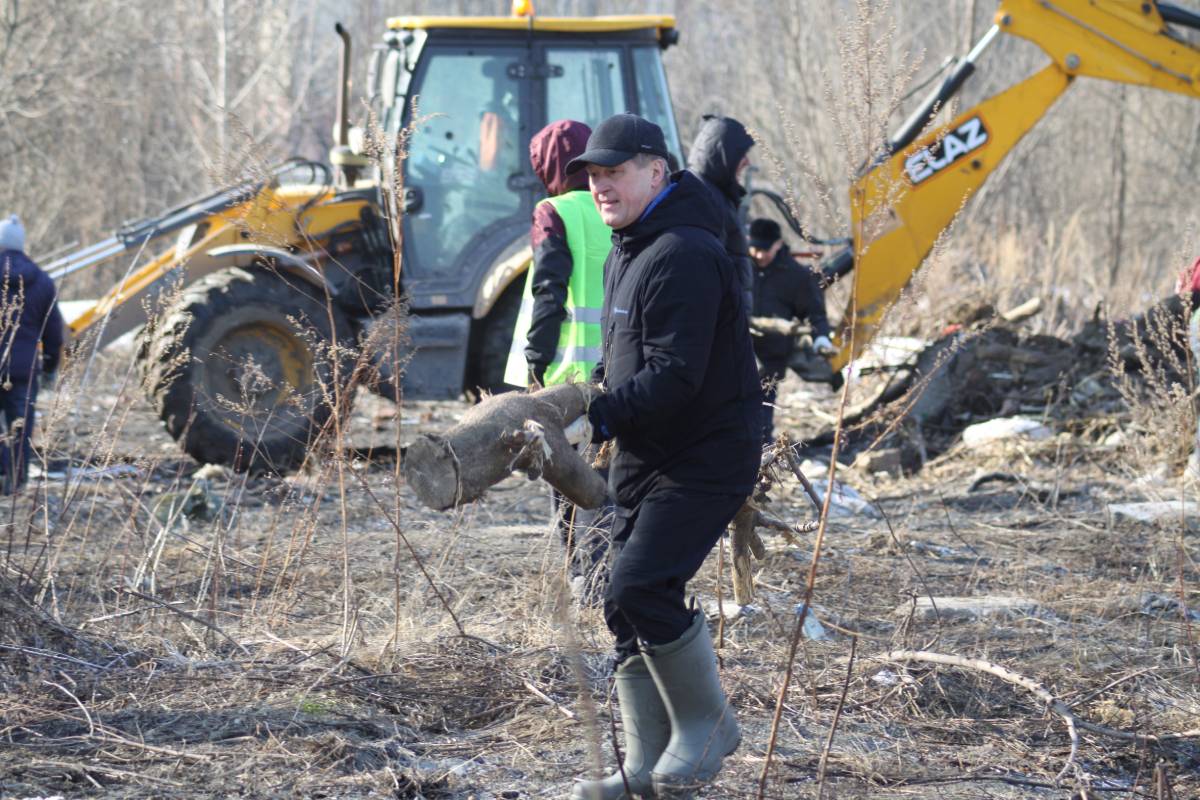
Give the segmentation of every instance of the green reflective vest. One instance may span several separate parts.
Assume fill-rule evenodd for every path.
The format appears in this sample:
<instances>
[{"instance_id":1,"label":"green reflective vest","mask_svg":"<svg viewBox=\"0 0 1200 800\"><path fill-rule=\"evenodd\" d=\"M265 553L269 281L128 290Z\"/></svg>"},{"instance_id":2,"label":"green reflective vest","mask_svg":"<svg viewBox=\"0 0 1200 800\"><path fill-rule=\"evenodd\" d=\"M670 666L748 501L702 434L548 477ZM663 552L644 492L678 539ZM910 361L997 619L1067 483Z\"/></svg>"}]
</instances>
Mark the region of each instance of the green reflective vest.
<instances>
[{"instance_id":1,"label":"green reflective vest","mask_svg":"<svg viewBox=\"0 0 1200 800\"><path fill-rule=\"evenodd\" d=\"M551 386L569 381L586 382L601 356L602 344L601 317L603 302L603 266L611 247L611 230L600 217L588 190L576 190L540 201L551 204L563 222L573 265L566 300L567 317L561 325L557 354L545 373L545 386ZM505 383L525 387L528 377L528 368L524 353L533 313L532 266L528 271L505 373Z\"/></svg>"}]
</instances>

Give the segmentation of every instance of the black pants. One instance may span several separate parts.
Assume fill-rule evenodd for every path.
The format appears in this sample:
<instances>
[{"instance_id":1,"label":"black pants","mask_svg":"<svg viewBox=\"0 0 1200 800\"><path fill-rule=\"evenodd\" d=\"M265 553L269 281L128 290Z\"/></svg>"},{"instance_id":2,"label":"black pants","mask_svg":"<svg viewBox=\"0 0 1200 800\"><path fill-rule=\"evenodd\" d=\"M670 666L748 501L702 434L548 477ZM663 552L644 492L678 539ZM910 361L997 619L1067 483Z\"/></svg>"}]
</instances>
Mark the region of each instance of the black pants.
<instances>
[{"instance_id":1,"label":"black pants","mask_svg":"<svg viewBox=\"0 0 1200 800\"><path fill-rule=\"evenodd\" d=\"M10 494L26 483L29 465L33 457L32 440L38 384L37 377L10 377L11 388L6 389L0 388L0 412L3 416L4 437L0 444L0 469L3 493Z\"/></svg>"},{"instance_id":2,"label":"black pants","mask_svg":"<svg viewBox=\"0 0 1200 800\"><path fill-rule=\"evenodd\" d=\"M637 641L641 639L651 644L665 644L676 640L688 630L692 617L685 604L685 588L746 499L742 494L720 494L679 487L657 487L651 489L636 508L618 508L614 534L614 546L621 547L614 561L604 608L606 623L615 637L618 660L638 652Z\"/></svg>"},{"instance_id":3,"label":"black pants","mask_svg":"<svg viewBox=\"0 0 1200 800\"><path fill-rule=\"evenodd\" d=\"M774 439L774 428L773 423L774 405L777 397L778 385L785 377L787 368L786 364L761 364L759 370L759 377L763 390L763 398L761 416L762 439L764 444L771 444Z\"/></svg>"}]
</instances>

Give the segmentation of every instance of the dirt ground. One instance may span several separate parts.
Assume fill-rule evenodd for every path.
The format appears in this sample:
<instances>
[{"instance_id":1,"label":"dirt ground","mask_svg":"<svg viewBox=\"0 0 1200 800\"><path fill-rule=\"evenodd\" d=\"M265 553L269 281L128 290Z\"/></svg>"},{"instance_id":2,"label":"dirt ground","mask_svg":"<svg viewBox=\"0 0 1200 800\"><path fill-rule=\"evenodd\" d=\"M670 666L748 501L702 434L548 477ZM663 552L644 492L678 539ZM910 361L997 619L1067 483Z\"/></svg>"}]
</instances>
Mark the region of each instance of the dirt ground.
<instances>
[{"instance_id":1,"label":"dirt ground","mask_svg":"<svg viewBox=\"0 0 1200 800\"><path fill-rule=\"evenodd\" d=\"M128 354L114 353L96 363L84 390L68 385L43 399L44 440L55 458L30 492L0 506L0 615L0 797L227 797L564 798L574 777L613 759L607 635L599 611L572 602L545 484L514 476L457 514L424 510L397 479L396 446L454 423L466 404L411 402L394 418L389 402L362 396L341 453L288 480L250 479L194 464L179 455L127 374ZM797 651L761 789L791 638L812 557L813 533L796 545L765 532L766 558L755 562L756 598L745 608L733 608L726 558L711 557L691 587L718 635L722 677L744 731L742 745L701 798L947 798L1200 797L1200 624L1196 532L1184 513L1157 524L1114 520L1109 504L1182 498L1180 484L1132 466L1119 437L1051 423L1053 435L1040 441L1003 441L976 450L955 442L912 475L843 468L838 477L865 501L856 513L831 517L818 566L809 632ZM896 650L926 651L991 662L1041 684L1084 722L1075 756L1064 719L1030 691L973 668L901 661ZM789 379L781 391L779 425L799 438L822 430L837 401L829 389ZM769 513L796 525L817 517L795 479L781 473L770 495ZM986 610L956 608L946 598L1005 598ZM822 479L823 450L806 451L810 479Z\"/></svg>"}]
</instances>

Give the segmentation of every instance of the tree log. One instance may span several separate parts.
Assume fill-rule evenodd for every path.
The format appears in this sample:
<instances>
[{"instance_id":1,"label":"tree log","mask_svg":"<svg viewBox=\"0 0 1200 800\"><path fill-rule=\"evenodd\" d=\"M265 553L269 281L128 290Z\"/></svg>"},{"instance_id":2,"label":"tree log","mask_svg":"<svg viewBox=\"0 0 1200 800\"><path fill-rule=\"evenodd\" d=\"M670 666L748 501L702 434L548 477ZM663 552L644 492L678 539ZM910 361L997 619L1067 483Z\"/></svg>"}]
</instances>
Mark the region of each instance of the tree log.
<instances>
[{"instance_id":1,"label":"tree log","mask_svg":"<svg viewBox=\"0 0 1200 800\"><path fill-rule=\"evenodd\" d=\"M752 499L747 500L730 525L730 535L732 556L731 569L734 599L738 605L747 605L754 600L754 587L751 556L760 561L766 559L766 548L756 529L761 528L781 533L792 544L799 547L801 543L795 534L813 532L817 527L817 521L808 522L793 526L761 511Z\"/></svg>"},{"instance_id":2,"label":"tree log","mask_svg":"<svg viewBox=\"0 0 1200 800\"><path fill-rule=\"evenodd\" d=\"M563 384L531 393L508 393L487 398L467 412L460 422L441 435L423 434L406 449L402 473L422 504L441 511L474 501L517 469L526 472L531 479L542 477L573 503L588 510L601 506L607 494L603 478L585 462L567 440L562 429L585 412L593 389L581 384Z\"/></svg>"},{"instance_id":3,"label":"tree log","mask_svg":"<svg viewBox=\"0 0 1200 800\"><path fill-rule=\"evenodd\" d=\"M754 529L756 520L757 511L752 502L747 501L732 521L731 549L732 553L731 568L734 600L740 607L749 604L754 599L751 553L756 547L761 553L763 546Z\"/></svg>"}]
</instances>

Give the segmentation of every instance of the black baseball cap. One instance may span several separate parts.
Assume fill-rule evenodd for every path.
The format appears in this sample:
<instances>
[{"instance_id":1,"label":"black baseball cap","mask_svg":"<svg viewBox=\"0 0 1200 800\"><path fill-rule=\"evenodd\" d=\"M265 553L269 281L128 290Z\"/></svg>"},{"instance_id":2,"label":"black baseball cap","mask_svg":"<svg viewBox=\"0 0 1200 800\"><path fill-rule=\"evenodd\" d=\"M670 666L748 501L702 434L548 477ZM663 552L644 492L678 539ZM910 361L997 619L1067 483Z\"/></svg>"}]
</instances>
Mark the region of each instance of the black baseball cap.
<instances>
[{"instance_id":1,"label":"black baseball cap","mask_svg":"<svg viewBox=\"0 0 1200 800\"><path fill-rule=\"evenodd\" d=\"M748 245L757 249L766 250L782 237L781 226L773 220L765 218L757 218L752 221L749 228Z\"/></svg>"},{"instance_id":2,"label":"black baseball cap","mask_svg":"<svg viewBox=\"0 0 1200 800\"><path fill-rule=\"evenodd\" d=\"M664 134L658 125L635 114L625 113L612 116L599 123L588 138L586 150L567 164L566 173L570 176L589 164L611 167L619 165L639 154L647 154L669 159Z\"/></svg>"}]
</instances>

